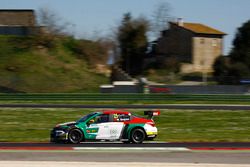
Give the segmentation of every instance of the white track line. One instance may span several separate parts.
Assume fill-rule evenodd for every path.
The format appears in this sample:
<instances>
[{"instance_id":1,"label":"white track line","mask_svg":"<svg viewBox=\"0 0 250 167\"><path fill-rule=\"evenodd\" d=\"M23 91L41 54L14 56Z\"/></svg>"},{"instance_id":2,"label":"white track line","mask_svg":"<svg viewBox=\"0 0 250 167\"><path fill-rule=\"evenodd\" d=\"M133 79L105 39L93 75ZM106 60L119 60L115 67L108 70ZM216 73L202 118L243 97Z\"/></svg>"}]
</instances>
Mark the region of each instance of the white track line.
<instances>
[{"instance_id":1,"label":"white track line","mask_svg":"<svg viewBox=\"0 0 250 167\"><path fill-rule=\"evenodd\" d=\"M131 150L138 151L146 151L144 150L149 151L190 151L190 149L183 147L73 147L74 150L97 150L95 151L102 150L114 150L112 151L116 150L119 151L126 150L124 151L128 150L133 151Z\"/></svg>"},{"instance_id":2,"label":"white track line","mask_svg":"<svg viewBox=\"0 0 250 167\"><path fill-rule=\"evenodd\" d=\"M66 162L46 161L0 161L0 166L3 167L70 167L75 166L94 167L143 167L249 167L249 165L245 164L206 164L200 163L202 164L188 163L153 163L133 162Z\"/></svg>"}]
</instances>

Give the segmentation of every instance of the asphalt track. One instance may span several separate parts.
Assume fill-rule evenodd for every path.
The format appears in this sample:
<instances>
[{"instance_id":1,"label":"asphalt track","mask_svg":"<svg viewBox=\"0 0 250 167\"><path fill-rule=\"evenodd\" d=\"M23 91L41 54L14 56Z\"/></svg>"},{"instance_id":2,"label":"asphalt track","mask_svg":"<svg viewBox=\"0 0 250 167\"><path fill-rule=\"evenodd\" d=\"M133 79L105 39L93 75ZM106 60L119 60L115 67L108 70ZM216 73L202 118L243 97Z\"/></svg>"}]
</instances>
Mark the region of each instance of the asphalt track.
<instances>
[{"instance_id":1,"label":"asphalt track","mask_svg":"<svg viewBox=\"0 0 250 167\"><path fill-rule=\"evenodd\" d=\"M111 162L116 162L119 167L119 162L138 162L138 163L142 162L147 164L154 163L182 163L201 164L205 163L216 164L241 164L250 165L250 147L247 152L244 148L249 147L250 143L152 143L138 144L106 143L90 143L72 144L62 144L40 143L0 143L0 163L4 161L23 161L27 162L36 161L77 162L98 162L102 163ZM134 150L129 150L129 148L159 148L171 148L167 150L152 150L148 149L142 150L138 149ZM182 147L186 147L192 149L191 151L176 149ZM64 149L74 147L79 148L76 150L70 150ZM45 150L40 150L36 148L49 148ZM115 148L123 148L122 150L114 149ZM86 149L90 147L97 149ZM34 150L28 149L30 148L34 148ZM58 149L60 148L65 148L62 150ZM210 149L204 149L205 147ZM201 150L198 148L204 148ZM20 148L22 149L15 149Z\"/></svg>"},{"instance_id":2,"label":"asphalt track","mask_svg":"<svg viewBox=\"0 0 250 167\"><path fill-rule=\"evenodd\" d=\"M45 143L23 143L5 142L1 142L0 144L0 148L3 147L108 147L136 147L171 147L176 148L176 147L197 148L236 148L234 149L241 148L250 148L250 142L217 142L219 143L213 142L188 142L180 143L182 142L170 143L163 142L155 143L151 143L151 142L140 144L124 144L120 142L85 142L78 144L65 144Z\"/></svg>"},{"instance_id":3,"label":"asphalt track","mask_svg":"<svg viewBox=\"0 0 250 167\"><path fill-rule=\"evenodd\" d=\"M180 109L185 110L183 109L192 110L240 110L250 110L250 105L212 105L192 104L182 104L174 105L168 104L150 105L101 105L93 104L95 105L77 104L0 104L0 108L80 108L78 109L85 108L94 108L98 109L103 108L101 109L110 108L114 108L133 109Z\"/></svg>"},{"instance_id":4,"label":"asphalt track","mask_svg":"<svg viewBox=\"0 0 250 167\"><path fill-rule=\"evenodd\" d=\"M250 153L238 153L216 152L196 152L192 153L188 152L77 152L79 151L71 152L57 152L50 151L46 152L0 152L0 162L3 161L55 161L59 162L61 161L66 162L64 161L71 162L103 162L105 165L105 162L116 162L118 167L120 162L143 162L149 165L152 163L189 163L198 164L202 163L225 164L250 164Z\"/></svg>"}]
</instances>

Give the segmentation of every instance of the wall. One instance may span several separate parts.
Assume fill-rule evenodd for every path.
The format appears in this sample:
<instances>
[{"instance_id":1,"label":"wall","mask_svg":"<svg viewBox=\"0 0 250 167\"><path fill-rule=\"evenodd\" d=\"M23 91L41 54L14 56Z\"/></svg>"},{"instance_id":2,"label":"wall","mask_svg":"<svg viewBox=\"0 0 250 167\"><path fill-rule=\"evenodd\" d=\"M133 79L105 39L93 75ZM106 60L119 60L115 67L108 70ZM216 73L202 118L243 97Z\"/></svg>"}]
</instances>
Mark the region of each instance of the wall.
<instances>
[{"instance_id":1,"label":"wall","mask_svg":"<svg viewBox=\"0 0 250 167\"><path fill-rule=\"evenodd\" d=\"M13 26L27 26L31 27L35 26L35 20L34 11L32 10L0 10L0 25Z\"/></svg>"},{"instance_id":2,"label":"wall","mask_svg":"<svg viewBox=\"0 0 250 167\"><path fill-rule=\"evenodd\" d=\"M31 28L27 27L19 26L13 26L15 27L9 26L0 26L0 34L3 35L19 35L23 36L24 34L24 36L32 34L32 32L33 32Z\"/></svg>"},{"instance_id":3,"label":"wall","mask_svg":"<svg viewBox=\"0 0 250 167\"><path fill-rule=\"evenodd\" d=\"M222 85L218 85L200 86L186 86L168 85L161 85L163 86L155 85L150 85L150 91L151 93L160 93L187 94L242 94L249 93L249 87L247 86ZM157 92L157 88L159 91Z\"/></svg>"},{"instance_id":4,"label":"wall","mask_svg":"<svg viewBox=\"0 0 250 167\"><path fill-rule=\"evenodd\" d=\"M213 65L215 60L218 56L222 55L222 45L223 41L221 36L212 36L208 37L204 36L199 36L201 37L194 37L193 40L193 67L194 65L193 70L196 71L212 72L213 70Z\"/></svg>"},{"instance_id":5,"label":"wall","mask_svg":"<svg viewBox=\"0 0 250 167\"><path fill-rule=\"evenodd\" d=\"M148 88L150 93L154 93L175 94L246 94L250 93L250 86L244 85L234 86L236 85L218 85L198 86L186 86L180 85L182 86L174 85L149 85ZM104 85L100 87L100 92L103 93L143 93L143 85L135 84L137 85L112 85L114 86L108 85Z\"/></svg>"},{"instance_id":6,"label":"wall","mask_svg":"<svg viewBox=\"0 0 250 167\"><path fill-rule=\"evenodd\" d=\"M179 26L175 24L170 24L170 29L162 32L162 36L158 41L156 49L156 54L167 57L172 56L176 57L182 62L181 69L181 73L202 72L213 72L213 63L217 57L223 54L223 35L206 34L202 34L194 33Z\"/></svg>"},{"instance_id":7,"label":"wall","mask_svg":"<svg viewBox=\"0 0 250 167\"><path fill-rule=\"evenodd\" d=\"M24 36L32 34L36 32L37 30L35 20L34 10L0 10L0 34L3 35L24 35Z\"/></svg>"},{"instance_id":8,"label":"wall","mask_svg":"<svg viewBox=\"0 0 250 167\"><path fill-rule=\"evenodd\" d=\"M135 84L131 84L132 82L128 81L131 83L125 84L123 83L119 81L117 82L118 81L114 82L113 81L113 85L101 85L100 88L100 92L103 93L140 93L142 92L142 88L140 85L133 83ZM123 84L120 84L118 83L122 83Z\"/></svg>"},{"instance_id":9,"label":"wall","mask_svg":"<svg viewBox=\"0 0 250 167\"><path fill-rule=\"evenodd\" d=\"M192 38L194 34L191 32L181 28L173 24L171 24L169 30L163 32L162 36L159 40L157 44L156 52L161 55L171 56L175 56L177 58L181 61L188 62L192 63Z\"/></svg>"}]
</instances>

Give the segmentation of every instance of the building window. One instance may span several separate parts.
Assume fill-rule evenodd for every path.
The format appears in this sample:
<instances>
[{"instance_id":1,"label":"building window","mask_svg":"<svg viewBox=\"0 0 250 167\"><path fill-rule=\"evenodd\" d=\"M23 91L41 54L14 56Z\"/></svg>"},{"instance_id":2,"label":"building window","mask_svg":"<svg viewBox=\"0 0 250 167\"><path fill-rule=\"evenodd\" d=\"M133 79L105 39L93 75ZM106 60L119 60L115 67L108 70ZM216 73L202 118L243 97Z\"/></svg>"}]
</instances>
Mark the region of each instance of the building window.
<instances>
[{"instance_id":1,"label":"building window","mask_svg":"<svg viewBox=\"0 0 250 167\"><path fill-rule=\"evenodd\" d=\"M214 39L212 41L212 46L215 47L217 46L217 41L218 40Z\"/></svg>"},{"instance_id":2,"label":"building window","mask_svg":"<svg viewBox=\"0 0 250 167\"><path fill-rule=\"evenodd\" d=\"M205 39L203 38L200 39L200 44L204 44L205 43Z\"/></svg>"}]
</instances>

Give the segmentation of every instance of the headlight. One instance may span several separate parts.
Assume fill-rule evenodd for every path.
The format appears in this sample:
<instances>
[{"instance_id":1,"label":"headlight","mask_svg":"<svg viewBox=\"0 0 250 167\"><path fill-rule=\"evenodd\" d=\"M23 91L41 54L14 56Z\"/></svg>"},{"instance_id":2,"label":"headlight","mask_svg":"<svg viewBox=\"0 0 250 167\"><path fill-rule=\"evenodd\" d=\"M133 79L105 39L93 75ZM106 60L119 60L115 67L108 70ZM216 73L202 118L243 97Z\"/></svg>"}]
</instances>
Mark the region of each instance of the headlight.
<instances>
[{"instance_id":1,"label":"headlight","mask_svg":"<svg viewBox=\"0 0 250 167\"><path fill-rule=\"evenodd\" d=\"M65 134L65 132L61 130L56 130L55 132L55 136L61 136Z\"/></svg>"}]
</instances>

